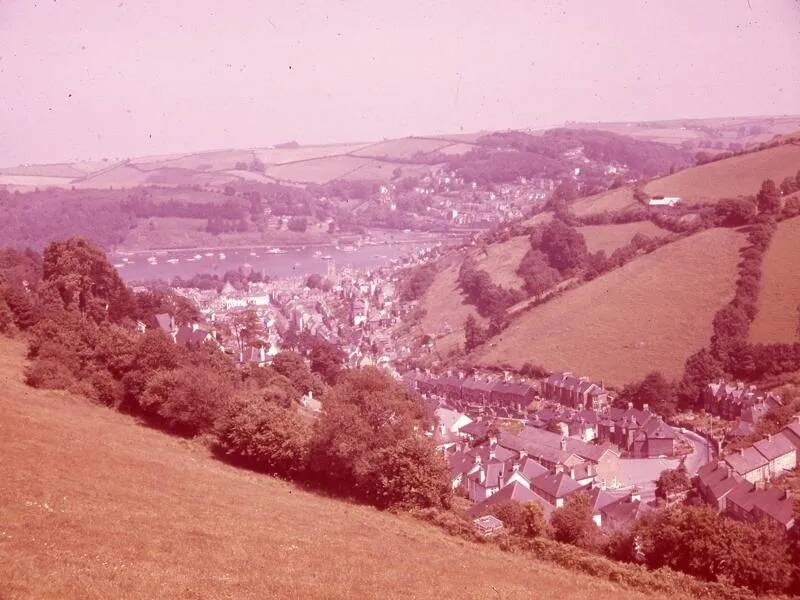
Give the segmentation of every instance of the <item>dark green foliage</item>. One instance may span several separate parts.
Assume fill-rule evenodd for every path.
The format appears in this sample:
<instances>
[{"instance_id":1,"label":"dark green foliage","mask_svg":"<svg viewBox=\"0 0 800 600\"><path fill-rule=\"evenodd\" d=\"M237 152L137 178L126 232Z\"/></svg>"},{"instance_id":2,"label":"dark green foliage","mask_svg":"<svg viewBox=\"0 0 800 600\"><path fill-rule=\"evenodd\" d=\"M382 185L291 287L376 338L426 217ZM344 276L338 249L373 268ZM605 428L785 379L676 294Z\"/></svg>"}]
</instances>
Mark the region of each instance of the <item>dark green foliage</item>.
<instances>
[{"instance_id":1,"label":"dark green foliage","mask_svg":"<svg viewBox=\"0 0 800 600\"><path fill-rule=\"evenodd\" d=\"M757 208L752 199L747 198L722 199L715 205L715 211L720 220L720 224L724 226L740 226L751 222L755 216Z\"/></svg>"},{"instance_id":2,"label":"dark green foliage","mask_svg":"<svg viewBox=\"0 0 800 600\"><path fill-rule=\"evenodd\" d=\"M555 510L551 517L551 525L554 539L558 541L589 549L596 547L597 542L598 528L593 520L589 497L586 492L578 492L571 495L562 507Z\"/></svg>"},{"instance_id":3,"label":"dark green foliage","mask_svg":"<svg viewBox=\"0 0 800 600\"><path fill-rule=\"evenodd\" d=\"M685 363L683 376L678 388L678 393L685 406L693 407L700 399L700 394L707 384L718 380L724 376L722 365L709 351L704 348L688 358Z\"/></svg>"},{"instance_id":4,"label":"dark green foliage","mask_svg":"<svg viewBox=\"0 0 800 600\"><path fill-rule=\"evenodd\" d=\"M421 265L410 270L403 275L400 282L400 298L404 301L410 301L419 300L430 287L436 275L436 269L435 265L429 264Z\"/></svg>"},{"instance_id":5,"label":"dark green foliage","mask_svg":"<svg viewBox=\"0 0 800 600\"><path fill-rule=\"evenodd\" d=\"M380 506L404 506L415 503L424 506L439 506L448 502L450 490L445 464L426 440L419 439L419 433L429 422L420 400L378 369L366 368L351 372L326 395L323 413L314 429L310 466L311 474L333 490L353 495Z\"/></svg>"},{"instance_id":6,"label":"dark green foliage","mask_svg":"<svg viewBox=\"0 0 800 600\"><path fill-rule=\"evenodd\" d=\"M656 483L656 496L665 500L669 500L671 496L685 492L691 489L691 481L685 468L682 465L674 469L668 469L661 472Z\"/></svg>"},{"instance_id":7,"label":"dark green foliage","mask_svg":"<svg viewBox=\"0 0 800 600\"><path fill-rule=\"evenodd\" d=\"M785 591L789 585L792 570L789 551L786 540L781 532L766 522L752 524L739 522L721 516L709 507L684 507L676 505L643 519L636 528L646 563L652 568L669 567L709 581L722 581L749 588L758 593Z\"/></svg>"},{"instance_id":8,"label":"dark green foliage","mask_svg":"<svg viewBox=\"0 0 800 600\"><path fill-rule=\"evenodd\" d=\"M757 196L757 201L760 213L775 214L781 210L781 202L780 191L773 180L768 179L763 182L760 190Z\"/></svg>"},{"instance_id":9,"label":"dark green foliage","mask_svg":"<svg viewBox=\"0 0 800 600\"><path fill-rule=\"evenodd\" d=\"M224 412L217 425L217 449L230 458L242 461L249 466L268 473L293 476L302 472L307 465L310 434L308 426L299 416L295 408L285 406L258 396L249 396L245 395L234 400Z\"/></svg>"},{"instance_id":10,"label":"dark green foliage","mask_svg":"<svg viewBox=\"0 0 800 600\"><path fill-rule=\"evenodd\" d=\"M672 383L667 381L660 372L654 371L647 375L641 382L626 385L616 400L623 406L630 402L638 409L642 409L646 405L657 414L668 417L674 414L677 403L676 386Z\"/></svg>"},{"instance_id":11,"label":"dark green foliage","mask_svg":"<svg viewBox=\"0 0 800 600\"><path fill-rule=\"evenodd\" d=\"M344 352L336 346L322 339L317 339L314 344L310 352L310 366L312 371L320 376L329 385L334 385L338 379L342 371L345 358Z\"/></svg>"}]
</instances>

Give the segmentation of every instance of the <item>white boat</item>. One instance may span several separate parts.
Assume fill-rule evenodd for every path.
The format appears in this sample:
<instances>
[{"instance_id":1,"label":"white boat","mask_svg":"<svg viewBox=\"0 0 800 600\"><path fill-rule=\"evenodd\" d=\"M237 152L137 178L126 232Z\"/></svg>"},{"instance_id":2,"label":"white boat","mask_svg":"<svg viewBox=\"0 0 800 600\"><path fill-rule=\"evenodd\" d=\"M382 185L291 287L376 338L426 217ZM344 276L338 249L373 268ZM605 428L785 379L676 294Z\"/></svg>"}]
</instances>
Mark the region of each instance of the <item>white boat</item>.
<instances>
[{"instance_id":1,"label":"white boat","mask_svg":"<svg viewBox=\"0 0 800 600\"><path fill-rule=\"evenodd\" d=\"M226 257L227 256L223 253L219 253L218 256L218 257L220 260L224 260Z\"/></svg>"},{"instance_id":2,"label":"white boat","mask_svg":"<svg viewBox=\"0 0 800 600\"><path fill-rule=\"evenodd\" d=\"M206 255L204 256L208 257L212 257L213 256L213 252L208 252L204 254Z\"/></svg>"},{"instance_id":3,"label":"white boat","mask_svg":"<svg viewBox=\"0 0 800 600\"><path fill-rule=\"evenodd\" d=\"M122 259L123 263L125 263L129 262L129 259L127 257L123 257Z\"/></svg>"},{"instance_id":4,"label":"white boat","mask_svg":"<svg viewBox=\"0 0 800 600\"><path fill-rule=\"evenodd\" d=\"M116 268L119 268L117 269L127 266L123 263L119 263L112 265Z\"/></svg>"},{"instance_id":5,"label":"white boat","mask_svg":"<svg viewBox=\"0 0 800 600\"><path fill-rule=\"evenodd\" d=\"M172 259L168 259L166 262L173 264L180 262L178 258L170 258Z\"/></svg>"},{"instance_id":6,"label":"white boat","mask_svg":"<svg viewBox=\"0 0 800 600\"><path fill-rule=\"evenodd\" d=\"M322 255L320 258L323 260L332 260L332 256L330 255Z\"/></svg>"},{"instance_id":7,"label":"white boat","mask_svg":"<svg viewBox=\"0 0 800 600\"><path fill-rule=\"evenodd\" d=\"M285 254L289 251L280 248L274 247L267 249L267 254Z\"/></svg>"},{"instance_id":8,"label":"white boat","mask_svg":"<svg viewBox=\"0 0 800 600\"><path fill-rule=\"evenodd\" d=\"M250 252L249 255L253 257L257 257L258 256L257 253L253 252Z\"/></svg>"},{"instance_id":9,"label":"white boat","mask_svg":"<svg viewBox=\"0 0 800 600\"><path fill-rule=\"evenodd\" d=\"M199 254L196 254L193 258L195 259L193 260L198 260L202 258L203 257Z\"/></svg>"},{"instance_id":10,"label":"white boat","mask_svg":"<svg viewBox=\"0 0 800 600\"><path fill-rule=\"evenodd\" d=\"M316 257L320 257L322 256L322 252L318 250L314 252L313 256Z\"/></svg>"}]
</instances>

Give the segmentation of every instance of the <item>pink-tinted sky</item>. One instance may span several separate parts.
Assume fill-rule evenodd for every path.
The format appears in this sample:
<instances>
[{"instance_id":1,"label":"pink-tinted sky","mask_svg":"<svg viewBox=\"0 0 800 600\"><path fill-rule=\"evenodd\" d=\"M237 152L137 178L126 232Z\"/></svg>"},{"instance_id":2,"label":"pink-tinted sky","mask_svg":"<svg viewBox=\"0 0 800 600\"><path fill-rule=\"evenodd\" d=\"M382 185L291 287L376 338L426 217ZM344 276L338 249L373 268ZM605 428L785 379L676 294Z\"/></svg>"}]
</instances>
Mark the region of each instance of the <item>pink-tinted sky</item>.
<instances>
[{"instance_id":1,"label":"pink-tinted sky","mask_svg":"<svg viewBox=\"0 0 800 600\"><path fill-rule=\"evenodd\" d=\"M222 0L163 1L99 0L62 1L0 0L0 165L266 145L294 139L304 143L372 140L391 137L497 128L542 127L570 120L615 120L800 113L800 4L795 0L672 0L637 2L591 0L575 2L435 0L340 2L336 0L293 2Z\"/></svg>"}]
</instances>

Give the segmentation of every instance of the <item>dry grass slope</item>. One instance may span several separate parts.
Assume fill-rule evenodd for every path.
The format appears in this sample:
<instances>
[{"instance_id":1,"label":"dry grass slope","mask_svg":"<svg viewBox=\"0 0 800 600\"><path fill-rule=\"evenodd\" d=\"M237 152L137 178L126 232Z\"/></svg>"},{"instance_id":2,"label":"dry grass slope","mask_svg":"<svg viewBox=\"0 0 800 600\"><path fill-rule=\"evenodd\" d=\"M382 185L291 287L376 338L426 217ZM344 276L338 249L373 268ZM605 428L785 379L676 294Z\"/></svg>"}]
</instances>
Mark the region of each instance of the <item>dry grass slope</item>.
<instances>
[{"instance_id":1,"label":"dry grass slope","mask_svg":"<svg viewBox=\"0 0 800 600\"><path fill-rule=\"evenodd\" d=\"M458 285L458 274L462 261L462 254L456 253L448 257L448 261L438 273L430 287L421 300L420 305L425 314L417 330L418 335L427 334L433 336L442 335L436 339L435 348L438 352L445 355L452 350L464 347L464 325L469 315L473 315L481 324L486 320L478 314L474 306L466 303Z\"/></svg>"},{"instance_id":2,"label":"dry grass slope","mask_svg":"<svg viewBox=\"0 0 800 600\"><path fill-rule=\"evenodd\" d=\"M639 205L633 196L633 190L630 186L625 186L594 195L579 199L571 205L571 209L574 214L578 216L584 216L611 211L620 211Z\"/></svg>"},{"instance_id":3,"label":"dry grass slope","mask_svg":"<svg viewBox=\"0 0 800 600\"><path fill-rule=\"evenodd\" d=\"M800 341L798 330L800 326L800 251L800 216L780 223L764 258L761 290L758 302L758 313L751 326L750 333L751 341L767 343L789 343Z\"/></svg>"},{"instance_id":4,"label":"dry grass slope","mask_svg":"<svg viewBox=\"0 0 800 600\"><path fill-rule=\"evenodd\" d=\"M530 248L530 242L528 236L518 236L504 242L492 244L487 247L485 252L476 253L477 268L487 271L495 284L508 288L522 288L524 281L517 275L516 270L525 254Z\"/></svg>"},{"instance_id":5,"label":"dry grass slope","mask_svg":"<svg viewBox=\"0 0 800 600\"><path fill-rule=\"evenodd\" d=\"M278 480L233 468L214 460L199 446L136 425L132 419L65 393L31 390L21 382L24 347L20 342L0 338L0 454L0 577L3 599L30 598L481 598L530 598L533 590L542 599L614 597L619 600L647 597L612 584L520 556L450 538L439 530L412 520L313 495Z\"/></svg>"},{"instance_id":6,"label":"dry grass slope","mask_svg":"<svg viewBox=\"0 0 800 600\"><path fill-rule=\"evenodd\" d=\"M615 384L622 384L640 379L655 367L672 379L680 376L685 358L709 342L713 314L732 298L739 250L745 241L743 235L728 229L713 229L665 246L560 296L523 314L487 347L479 349L474 357L479 364L490 365L510 364L518 367L528 360L554 370L565 369Z\"/></svg>"},{"instance_id":7,"label":"dry grass slope","mask_svg":"<svg viewBox=\"0 0 800 600\"><path fill-rule=\"evenodd\" d=\"M609 255L615 250L628 244L633 237L638 233L654 238L669 234L669 232L648 221L623 224L585 226L578 229L585 239L590 252L604 251Z\"/></svg>"}]
</instances>

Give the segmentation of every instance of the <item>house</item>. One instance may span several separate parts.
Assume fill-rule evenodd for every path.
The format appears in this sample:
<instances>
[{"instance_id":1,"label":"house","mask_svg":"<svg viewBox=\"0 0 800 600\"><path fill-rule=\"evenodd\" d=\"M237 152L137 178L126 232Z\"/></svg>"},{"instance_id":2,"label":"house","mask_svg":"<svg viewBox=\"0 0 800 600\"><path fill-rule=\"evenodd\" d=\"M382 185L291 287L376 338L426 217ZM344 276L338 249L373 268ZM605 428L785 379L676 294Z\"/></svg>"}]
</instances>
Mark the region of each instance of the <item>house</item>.
<instances>
[{"instance_id":1,"label":"house","mask_svg":"<svg viewBox=\"0 0 800 600\"><path fill-rule=\"evenodd\" d=\"M503 488L497 493L481 502L476 504L466 511L470 516L485 514L498 507L511 502L517 502L524 504L531 502L536 502L542 507L546 520L549 520L553 510L553 506L535 492L517 482L513 482Z\"/></svg>"},{"instance_id":2,"label":"house","mask_svg":"<svg viewBox=\"0 0 800 600\"><path fill-rule=\"evenodd\" d=\"M544 379L542 383L542 396L546 399L574 408L597 410L608 405L610 401L608 392L602 386L591 382L585 377L577 378L567 371L563 373L555 373Z\"/></svg>"},{"instance_id":3,"label":"house","mask_svg":"<svg viewBox=\"0 0 800 600\"><path fill-rule=\"evenodd\" d=\"M797 449L787 436L782 433L768 436L754 443L753 446L767 461L767 479L779 478L784 472L793 470L797 465Z\"/></svg>"},{"instance_id":4,"label":"house","mask_svg":"<svg viewBox=\"0 0 800 600\"><path fill-rule=\"evenodd\" d=\"M673 429L659 418L655 417L647 420L643 426L635 433L631 447L631 453L634 458L643 458L674 455L676 437Z\"/></svg>"},{"instance_id":5,"label":"house","mask_svg":"<svg viewBox=\"0 0 800 600\"><path fill-rule=\"evenodd\" d=\"M457 436L461 428L473 422L471 418L460 412L443 407L440 407L433 411L438 423L437 428L442 436L449 434Z\"/></svg>"},{"instance_id":6,"label":"house","mask_svg":"<svg viewBox=\"0 0 800 600\"><path fill-rule=\"evenodd\" d=\"M769 393L763 393L758 391L755 386L746 386L741 382L730 384L721 379L707 385L701 396L702 405L705 411L728 420L743 418L747 421L754 423L770 409L783 405L782 397ZM746 412L749 408L750 412Z\"/></svg>"},{"instance_id":7,"label":"house","mask_svg":"<svg viewBox=\"0 0 800 600\"><path fill-rule=\"evenodd\" d=\"M620 500L620 498L611 494L604 490L599 488L591 488L589 495L589 501L593 519L597 526L603 526L602 509L611 504Z\"/></svg>"},{"instance_id":8,"label":"house","mask_svg":"<svg viewBox=\"0 0 800 600\"><path fill-rule=\"evenodd\" d=\"M565 499L570 495L585 488L564 472L542 474L531 482L532 490L537 494L543 498L550 504L556 507L560 507L564 505Z\"/></svg>"},{"instance_id":9,"label":"house","mask_svg":"<svg viewBox=\"0 0 800 600\"><path fill-rule=\"evenodd\" d=\"M476 379L465 379L461 385L461 397L462 401L468 404L472 404L485 405L489 403L493 385L494 384Z\"/></svg>"},{"instance_id":10,"label":"house","mask_svg":"<svg viewBox=\"0 0 800 600\"><path fill-rule=\"evenodd\" d=\"M211 331L201 328L196 323L191 326L182 326L177 329L174 339L175 343L182 346L186 346L199 345L208 341L214 341L214 337Z\"/></svg>"},{"instance_id":11,"label":"house","mask_svg":"<svg viewBox=\"0 0 800 600\"><path fill-rule=\"evenodd\" d=\"M612 531L628 530L633 524L637 520L653 510L644 502L642 502L638 489L634 488L630 495L624 499L609 503L600 509L601 520L603 527Z\"/></svg>"},{"instance_id":12,"label":"house","mask_svg":"<svg viewBox=\"0 0 800 600\"><path fill-rule=\"evenodd\" d=\"M790 492L773 488L763 490L751 485L739 487L730 494L727 503L726 514L735 519L747 522L756 522L763 519L786 532L794 526L794 503Z\"/></svg>"},{"instance_id":13,"label":"house","mask_svg":"<svg viewBox=\"0 0 800 600\"><path fill-rule=\"evenodd\" d=\"M799 453L800 451L800 415L797 415L781 432L794 446Z\"/></svg>"},{"instance_id":14,"label":"house","mask_svg":"<svg viewBox=\"0 0 800 600\"><path fill-rule=\"evenodd\" d=\"M681 198L674 196L654 196L648 200L648 206L656 206L673 207L681 202Z\"/></svg>"},{"instance_id":15,"label":"house","mask_svg":"<svg viewBox=\"0 0 800 600\"><path fill-rule=\"evenodd\" d=\"M490 400L493 405L498 405L513 408L518 412L522 412L529 406L536 396L536 389L531 385L524 383L517 383L506 381L502 381L493 384L490 394Z\"/></svg>"},{"instance_id":16,"label":"house","mask_svg":"<svg viewBox=\"0 0 800 600\"><path fill-rule=\"evenodd\" d=\"M751 484L745 481L724 461L716 461L700 467L694 481L699 494L706 503L721 512L725 511L727 507L727 499L731 492L740 487L750 488Z\"/></svg>"},{"instance_id":17,"label":"house","mask_svg":"<svg viewBox=\"0 0 800 600\"><path fill-rule=\"evenodd\" d=\"M724 460L738 476L749 482L755 484L767 480L769 471L769 464L767 459L759 452L751 446L740 450L729 455Z\"/></svg>"}]
</instances>

